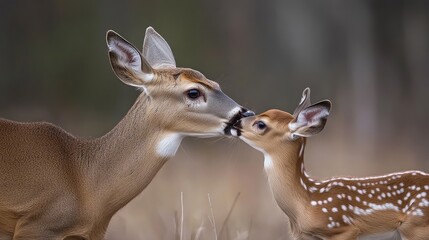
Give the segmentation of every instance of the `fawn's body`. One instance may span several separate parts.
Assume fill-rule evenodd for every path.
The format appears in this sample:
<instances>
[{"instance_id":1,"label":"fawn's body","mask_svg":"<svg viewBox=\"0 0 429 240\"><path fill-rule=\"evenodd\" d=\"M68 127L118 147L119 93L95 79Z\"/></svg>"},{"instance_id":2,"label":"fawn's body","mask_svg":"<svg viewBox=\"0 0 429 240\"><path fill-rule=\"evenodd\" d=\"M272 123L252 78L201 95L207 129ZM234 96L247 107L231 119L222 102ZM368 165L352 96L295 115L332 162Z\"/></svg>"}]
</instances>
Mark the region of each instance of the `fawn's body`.
<instances>
[{"instance_id":1,"label":"fawn's body","mask_svg":"<svg viewBox=\"0 0 429 240\"><path fill-rule=\"evenodd\" d=\"M294 115L277 110L270 110L260 115L243 119L236 125L241 129L237 133L245 142L262 152L265 156L264 165L273 194L280 208L286 213L290 220L291 229L295 239L335 239L342 240L363 239L383 239L388 236L401 236L409 240L418 240L429 239L429 175L416 171L391 174L385 176L362 178L335 178L322 182L312 179L306 174L303 160L304 156L305 138L316 134L322 130L329 114L330 102L322 102L309 107L309 91L305 90L304 99Z\"/></svg>"},{"instance_id":2,"label":"fawn's body","mask_svg":"<svg viewBox=\"0 0 429 240\"><path fill-rule=\"evenodd\" d=\"M67 238L88 239L102 239L111 217L121 208L134 198L148 185L165 162L175 154L183 138L187 136L209 137L229 135L232 123L243 116L251 114L241 107L221 91L218 84L205 78L202 74L192 69L176 68L171 50L165 40L152 29L148 28L143 49L143 55L129 43L114 32L108 32L107 39L111 64L117 76L126 84L136 86L144 90L127 114L114 129L101 138L87 140L74 137L56 126L46 123L20 123L0 119L0 239L63 239Z\"/></svg>"},{"instance_id":3,"label":"fawn's body","mask_svg":"<svg viewBox=\"0 0 429 240\"><path fill-rule=\"evenodd\" d=\"M308 237L327 239L355 239L359 236L375 239L382 239L382 235L394 235L397 229L407 239L427 239L429 235L429 185L429 176L420 172L411 172L368 178L337 178L325 181L317 181L309 177L305 172L302 150L305 146L305 139L300 139L295 141L293 146L287 147L282 151L271 154L264 162L271 189L280 208L289 216L292 230L297 239ZM285 162L285 156L290 156L297 160ZM285 177L285 168L294 169L288 171Z\"/></svg>"}]
</instances>

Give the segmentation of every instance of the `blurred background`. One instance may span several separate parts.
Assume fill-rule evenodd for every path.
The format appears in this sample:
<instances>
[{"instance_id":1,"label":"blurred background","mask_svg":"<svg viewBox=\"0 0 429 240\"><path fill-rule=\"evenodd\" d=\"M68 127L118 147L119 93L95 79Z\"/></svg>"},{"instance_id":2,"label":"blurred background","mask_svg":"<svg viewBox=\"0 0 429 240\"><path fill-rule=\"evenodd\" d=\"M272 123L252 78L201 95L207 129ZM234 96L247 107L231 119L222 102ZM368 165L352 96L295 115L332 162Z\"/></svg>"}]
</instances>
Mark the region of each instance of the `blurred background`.
<instances>
[{"instance_id":1,"label":"blurred background","mask_svg":"<svg viewBox=\"0 0 429 240\"><path fill-rule=\"evenodd\" d=\"M429 1L410 0L346 1L269 0L263 1L228 0L150 1L141 0L113 1L22 0L18 1L0 0L0 117L21 121L50 121L78 136L87 137L98 137L110 130L126 114L139 92L121 83L110 69L105 42L105 32L112 28L141 49L146 27L152 26L171 44L178 66L194 68L219 83L225 92L241 104L259 113L273 107L293 112L305 87L311 87L313 102L328 98L333 101L333 109L324 132L308 141L306 153L306 167L313 177L322 179L334 176L365 176L412 169L429 171L429 144L428 137L429 107ZM181 193L183 191L184 239L215 239L211 214L212 208L218 239L289 239L287 218L276 205L268 187L261 154L237 140L231 139L220 141L187 139L179 151L178 156L168 162L145 191L117 214L110 224L106 239L175 239L178 227L177 219L181 214ZM210 194L211 208L206 194Z\"/></svg>"}]
</instances>

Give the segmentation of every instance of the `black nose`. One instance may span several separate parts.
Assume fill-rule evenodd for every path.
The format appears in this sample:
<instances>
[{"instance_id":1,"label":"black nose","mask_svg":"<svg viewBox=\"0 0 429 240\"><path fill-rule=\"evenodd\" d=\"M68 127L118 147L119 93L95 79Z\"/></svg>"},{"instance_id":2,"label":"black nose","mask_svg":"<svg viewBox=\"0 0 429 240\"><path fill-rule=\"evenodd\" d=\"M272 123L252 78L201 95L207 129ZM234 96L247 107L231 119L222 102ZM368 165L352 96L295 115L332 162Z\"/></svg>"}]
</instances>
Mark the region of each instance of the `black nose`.
<instances>
[{"instance_id":1,"label":"black nose","mask_svg":"<svg viewBox=\"0 0 429 240\"><path fill-rule=\"evenodd\" d=\"M247 117L254 116L255 114L254 112L246 109L242 109L241 114L242 117Z\"/></svg>"},{"instance_id":2,"label":"black nose","mask_svg":"<svg viewBox=\"0 0 429 240\"><path fill-rule=\"evenodd\" d=\"M232 126L237 129L241 129L242 126L241 121L242 120L239 120Z\"/></svg>"}]
</instances>

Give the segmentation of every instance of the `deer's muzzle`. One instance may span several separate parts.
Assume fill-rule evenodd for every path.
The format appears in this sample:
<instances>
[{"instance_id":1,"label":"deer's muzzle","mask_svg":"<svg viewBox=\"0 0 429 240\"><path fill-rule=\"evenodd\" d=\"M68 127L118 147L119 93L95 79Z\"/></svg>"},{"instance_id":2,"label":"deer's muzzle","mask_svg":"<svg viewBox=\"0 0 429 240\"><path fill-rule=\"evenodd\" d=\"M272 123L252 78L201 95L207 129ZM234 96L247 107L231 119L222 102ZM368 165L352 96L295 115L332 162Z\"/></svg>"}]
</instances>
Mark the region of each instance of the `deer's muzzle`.
<instances>
[{"instance_id":1,"label":"deer's muzzle","mask_svg":"<svg viewBox=\"0 0 429 240\"><path fill-rule=\"evenodd\" d=\"M256 114L254 112L244 108L240 108L242 109L235 115L230 120L224 130L225 135L230 136L236 136L234 137L240 136L240 129L235 127L235 125L239 122L241 118L253 116Z\"/></svg>"}]
</instances>

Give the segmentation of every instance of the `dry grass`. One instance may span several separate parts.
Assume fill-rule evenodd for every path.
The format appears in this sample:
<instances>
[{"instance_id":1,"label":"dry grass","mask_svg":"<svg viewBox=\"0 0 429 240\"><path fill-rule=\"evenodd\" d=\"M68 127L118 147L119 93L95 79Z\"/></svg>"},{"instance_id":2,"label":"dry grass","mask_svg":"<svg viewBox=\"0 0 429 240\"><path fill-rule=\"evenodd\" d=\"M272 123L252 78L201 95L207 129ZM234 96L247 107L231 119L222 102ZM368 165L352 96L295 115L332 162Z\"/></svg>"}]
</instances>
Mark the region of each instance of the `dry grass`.
<instances>
[{"instance_id":1,"label":"dry grass","mask_svg":"<svg viewBox=\"0 0 429 240\"><path fill-rule=\"evenodd\" d=\"M214 143L210 140L201 142L191 140L184 143L186 151L181 149L176 157L167 163L144 192L118 213L112 221L108 231L107 239L111 240L120 239L179 239L187 240L192 239L206 240L273 239L285 239L280 236L287 236L287 219L276 205L266 184L266 178L263 169L262 156L257 152L237 141L232 142L224 141Z\"/></svg>"}]
</instances>

